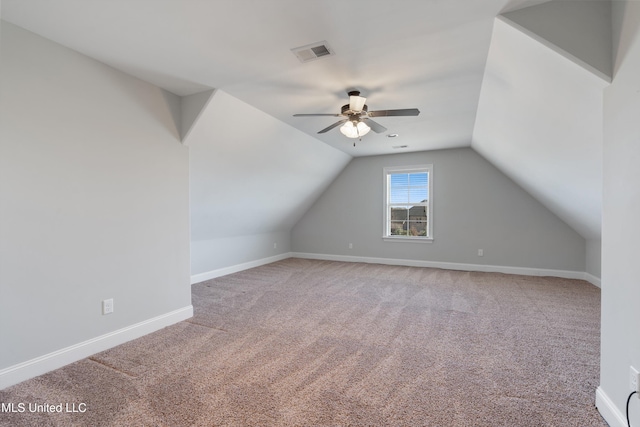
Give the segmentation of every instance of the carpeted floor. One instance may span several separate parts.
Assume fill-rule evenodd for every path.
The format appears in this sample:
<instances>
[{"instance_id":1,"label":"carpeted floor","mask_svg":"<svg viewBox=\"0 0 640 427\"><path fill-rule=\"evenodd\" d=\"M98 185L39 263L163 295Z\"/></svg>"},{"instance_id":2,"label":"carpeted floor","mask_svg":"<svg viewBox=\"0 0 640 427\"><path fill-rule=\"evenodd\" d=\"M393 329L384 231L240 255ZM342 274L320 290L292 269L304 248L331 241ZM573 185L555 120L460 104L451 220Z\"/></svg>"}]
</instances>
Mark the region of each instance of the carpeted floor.
<instances>
[{"instance_id":1,"label":"carpeted floor","mask_svg":"<svg viewBox=\"0 0 640 427\"><path fill-rule=\"evenodd\" d=\"M193 285L194 318L1 391L0 402L26 405L23 413L0 413L0 426L361 426L607 426L593 405L599 372L600 290L586 282L566 279L296 259L290 259ZM74 413L30 413L28 405L68 403L87 411Z\"/></svg>"}]
</instances>

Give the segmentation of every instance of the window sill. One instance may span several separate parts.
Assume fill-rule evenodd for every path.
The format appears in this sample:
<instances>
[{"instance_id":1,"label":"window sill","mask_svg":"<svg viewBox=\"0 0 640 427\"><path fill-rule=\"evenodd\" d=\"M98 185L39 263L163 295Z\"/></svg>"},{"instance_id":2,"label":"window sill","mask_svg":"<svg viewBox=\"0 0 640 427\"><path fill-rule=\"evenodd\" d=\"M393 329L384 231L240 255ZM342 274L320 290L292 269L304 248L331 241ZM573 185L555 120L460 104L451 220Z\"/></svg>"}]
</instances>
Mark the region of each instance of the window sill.
<instances>
[{"instance_id":1,"label":"window sill","mask_svg":"<svg viewBox=\"0 0 640 427\"><path fill-rule=\"evenodd\" d=\"M434 238L430 237L418 237L396 236L382 236L383 240L389 242L400 242L423 243L433 243Z\"/></svg>"}]
</instances>

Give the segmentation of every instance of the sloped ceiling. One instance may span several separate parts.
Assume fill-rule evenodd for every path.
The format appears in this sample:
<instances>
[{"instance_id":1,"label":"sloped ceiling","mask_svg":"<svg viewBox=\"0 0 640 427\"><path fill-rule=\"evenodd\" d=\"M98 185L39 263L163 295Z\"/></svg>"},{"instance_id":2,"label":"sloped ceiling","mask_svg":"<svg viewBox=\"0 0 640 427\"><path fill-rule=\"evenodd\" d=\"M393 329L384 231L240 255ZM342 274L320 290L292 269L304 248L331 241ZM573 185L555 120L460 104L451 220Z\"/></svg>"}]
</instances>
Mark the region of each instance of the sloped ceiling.
<instances>
[{"instance_id":1,"label":"sloped ceiling","mask_svg":"<svg viewBox=\"0 0 640 427\"><path fill-rule=\"evenodd\" d=\"M216 89L265 113L328 146L354 156L472 146L587 238L599 237L599 201L600 163L595 153L599 130L589 126L599 120L600 108L594 100L597 83L590 83L584 69L604 77L610 69L601 48L603 27L594 7L581 14L535 8L546 0L463 0L441 1L328 0L318 1L280 0L222 0L210 1L188 0L2 0L2 18L184 97ZM420 108L419 117L385 117L377 120L389 130L381 135L370 133L354 146L336 130L318 136L316 132L334 122L334 117L294 118L295 113L335 113L347 102L346 90L360 89L371 109ZM302 64L289 49L326 39L337 55ZM280 137L267 127L248 150ZM598 32L584 32L584 19L595 19ZM575 0L563 1L553 0L550 4L570 3L588 5L589 1ZM504 28L507 21L495 20L502 14L510 18L512 28ZM195 122L199 113L182 114ZM590 37L588 43L575 43L576 38ZM535 65L523 51L537 56ZM537 69L547 76L537 82ZM569 82L572 90L563 92L564 82ZM579 97L573 103L561 95ZM387 133L398 133L398 138L386 138ZM299 152L305 162L312 155ZM183 125L182 134L186 136L190 127ZM558 26L565 26L569 31L557 31ZM406 144L400 151L392 147Z\"/></svg>"},{"instance_id":2,"label":"sloped ceiling","mask_svg":"<svg viewBox=\"0 0 640 427\"><path fill-rule=\"evenodd\" d=\"M611 31L610 4L606 2L572 2L560 5L549 3L522 10L496 18L481 91L473 137L472 147L514 180L587 239L598 239L601 234L602 179L602 90L609 84L611 69ZM586 43L592 49L584 49Z\"/></svg>"},{"instance_id":3,"label":"sloped ceiling","mask_svg":"<svg viewBox=\"0 0 640 427\"><path fill-rule=\"evenodd\" d=\"M350 160L349 156L328 146L222 91L218 90L212 94L186 140L190 150L190 178L191 234L192 241L203 241L227 237L259 234L272 231L287 231L292 227ZM253 126L245 126L248 121Z\"/></svg>"}]
</instances>

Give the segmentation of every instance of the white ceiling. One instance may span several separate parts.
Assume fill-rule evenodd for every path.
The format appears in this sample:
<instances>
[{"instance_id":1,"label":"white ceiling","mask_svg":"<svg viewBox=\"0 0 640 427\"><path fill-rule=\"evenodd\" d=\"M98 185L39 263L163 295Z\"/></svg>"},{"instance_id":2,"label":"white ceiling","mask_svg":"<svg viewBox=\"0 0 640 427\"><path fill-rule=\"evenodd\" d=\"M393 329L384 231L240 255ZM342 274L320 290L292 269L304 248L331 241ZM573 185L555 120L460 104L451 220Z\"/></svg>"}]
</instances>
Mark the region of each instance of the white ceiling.
<instances>
[{"instance_id":1,"label":"white ceiling","mask_svg":"<svg viewBox=\"0 0 640 427\"><path fill-rule=\"evenodd\" d=\"M216 88L354 157L390 153L471 146L587 238L599 238L601 197L593 197L593 182L601 182L601 134L591 126L601 112L592 101L602 82L590 83L579 58L572 57L573 25L568 25L558 50L542 37L523 36L524 28L496 29L506 24L495 19L500 14L542 4L547 0L313 0L1 0L1 18L182 96ZM337 113L347 101L347 89L360 89L370 109L418 108L422 113L416 117L383 117L375 120L389 129L384 135L370 132L355 146L336 129L321 135L315 133L337 120L332 117L293 118L294 113ZM336 55L301 64L290 49L326 39ZM535 29L554 35L553 27L562 26L562 17L557 16ZM589 55L595 39L576 44L601 68L600 55ZM524 24L546 21L543 12L524 15ZM397 133L400 137L387 139L386 133ZM574 114L566 114L570 108L579 108ZM408 145L407 149L392 149L399 145ZM572 88L563 92L566 81ZM590 102L578 105L586 96Z\"/></svg>"},{"instance_id":2,"label":"white ceiling","mask_svg":"<svg viewBox=\"0 0 640 427\"><path fill-rule=\"evenodd\" d=\"M210 88L221 89L235 97L353 156L393 153L392 145L408 145L408 151L414 151L466 146L470 144L494 17L504 11L539 3L545 0L402 0L398 1L344 0L303 1L297 0L109 0L3 0L1 18L180 95L187 95ZM376 120L400 137L393 139L371 132L355 147L336 129L322 136L315 133L336 121L333 117L292 118L295 113L338 113L347 100L346 91L357 87L367 98L370 109L420 108L421 113L418 117L382 118ZM301 64L290 49L326 39L337 55Z\"/></svg>"},{"instance_id":3,"label":"white ceiling","mask_svg":"<svg viewBox=\"0 0 640 427\"><path fill-rule=\"evenodd\" d=\"M517 29L507 19L496 19L477 115L472 147L500 169L586 238L597 239L601 233L602 181L602 96L606 81Z\"/></svg>"}]
</instances>

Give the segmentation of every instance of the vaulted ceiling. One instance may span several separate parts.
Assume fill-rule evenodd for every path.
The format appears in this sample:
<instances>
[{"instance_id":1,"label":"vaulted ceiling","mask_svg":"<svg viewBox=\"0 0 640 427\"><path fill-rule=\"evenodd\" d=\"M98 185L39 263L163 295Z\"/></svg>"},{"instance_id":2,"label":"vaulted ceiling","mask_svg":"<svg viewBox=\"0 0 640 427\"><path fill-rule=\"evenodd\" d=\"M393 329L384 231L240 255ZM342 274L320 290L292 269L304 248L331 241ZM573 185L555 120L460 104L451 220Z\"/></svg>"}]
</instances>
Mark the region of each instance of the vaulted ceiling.
<instances>
[{"instance_id":1,"label":"vaulted ceiling","mask_svg":"<svg viewBox=\"0 0 640 427\"><path fill-rule=\"evenodd\" d=\"M586 238L600 237L602 139L601 134L601 91L611 77L610 19L608 1L483 0L317 1L283 0L110 0L2 0L2 18L183 97L216 88L352 157L471 146L512 178ZM315 133L337 120L333 117L292 117L296 113L338 113L349 89L360 89L370 109L418 108L422 113L416 117L386 117L375 119L389 130L381 134L370 133L354 146L337 129L321 135ZM336 54L302 64L290 49L325 40Z\"/></svg>"}]
</instances>

